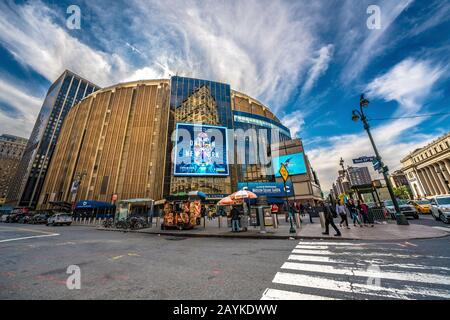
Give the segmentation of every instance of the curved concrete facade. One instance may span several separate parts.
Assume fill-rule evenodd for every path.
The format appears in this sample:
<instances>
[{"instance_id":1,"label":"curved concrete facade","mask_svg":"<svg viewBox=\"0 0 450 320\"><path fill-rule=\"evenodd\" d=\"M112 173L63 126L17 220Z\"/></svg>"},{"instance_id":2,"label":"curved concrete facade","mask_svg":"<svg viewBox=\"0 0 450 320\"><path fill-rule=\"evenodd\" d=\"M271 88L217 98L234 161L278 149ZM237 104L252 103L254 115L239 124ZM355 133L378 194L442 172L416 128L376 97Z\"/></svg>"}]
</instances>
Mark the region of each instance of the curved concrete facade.
<instances>
[{"instance_id":1,"label":"curved concrete facade","mask_svg":"<svg viewBox=\"0 0 450 320\"><path fill-rule=\"evenodd\" d=\"M268 177L266 173L261 174L261 167L257 165L230 165L230 175L223 178L214 177L184 178L174 177L171 161L172 142L170 138L176 122L186 122L211 124L211 114L215 114L215 120L219 125L225 112L217 99L209 102L216 103L217 113L210 106L205 116L205 105L189 105L189 99L185 99L175 108L171 103L172 80L162 80L147 80L122 83L103 89L91 94L70 110L63 124L60 135L39 202L38 208L48 208L51 202L73 202L81 200L94 200L110 202L113 195L117 195L117 199L144 198L161 199L169 194L180 191L197 190L212 194L228 193L235 190L238 181L275 181L273 177ZM283 139L290 139L289 130L283 126L274 114L260 102L238 91L230 90L229 95L230 102L227 113L228 129L243 128L279 128ZM203 85L195 92L204 96L205 92L201 92Z\"/></svg>"}]
</instances>

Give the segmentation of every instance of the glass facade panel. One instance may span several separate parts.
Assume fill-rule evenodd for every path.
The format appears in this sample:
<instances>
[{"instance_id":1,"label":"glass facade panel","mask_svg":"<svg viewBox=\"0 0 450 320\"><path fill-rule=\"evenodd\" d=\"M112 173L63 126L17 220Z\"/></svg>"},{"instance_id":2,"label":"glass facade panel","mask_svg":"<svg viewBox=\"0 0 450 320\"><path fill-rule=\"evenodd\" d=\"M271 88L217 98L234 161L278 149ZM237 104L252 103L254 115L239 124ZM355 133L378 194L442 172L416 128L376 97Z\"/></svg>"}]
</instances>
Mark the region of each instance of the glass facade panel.
<instances>
[{"instance_id":1,"label":"glass facade panel","mask_svg":"<svg viewBox=\"0 0 450 320\"><path fill-rule=\"evenodd\" d=\"M92 92L96 87L88 84L87 81L68 71L66 71L50 88L42 107L34 127L27 147L18 169L17 174L12 185L11 191L8 195L8 201L17 201L20 206L27 206L34 207L40 194L49 164L54 151L62 124L66 115L70 109L88 94ZM88 88L86 92L86 85Z\"/></svg>"}]
</instances>

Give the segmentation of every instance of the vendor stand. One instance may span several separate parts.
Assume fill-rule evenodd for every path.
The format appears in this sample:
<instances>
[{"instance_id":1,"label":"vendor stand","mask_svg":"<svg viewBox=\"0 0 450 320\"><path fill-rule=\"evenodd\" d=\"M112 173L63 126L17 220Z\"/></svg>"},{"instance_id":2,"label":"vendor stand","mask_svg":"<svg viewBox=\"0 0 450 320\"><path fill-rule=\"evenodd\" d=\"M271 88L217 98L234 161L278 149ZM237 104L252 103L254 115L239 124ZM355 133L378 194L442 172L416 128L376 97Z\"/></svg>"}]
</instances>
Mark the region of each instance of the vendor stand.
<instances>
[{"instance_id":1,"label":"vendor stand","mask_svg":"<svg viewBox=\"0 0 450 320\"><path fill-rule=\"evenodd\" d=\"M163 220L161 224L161 230L170 229L186 230L195 228L201 221L202 202L207 197L204 193L197 191L193 191L188 193L180 193L168 196L163 206Z\"/></svg>"}]
</instances>

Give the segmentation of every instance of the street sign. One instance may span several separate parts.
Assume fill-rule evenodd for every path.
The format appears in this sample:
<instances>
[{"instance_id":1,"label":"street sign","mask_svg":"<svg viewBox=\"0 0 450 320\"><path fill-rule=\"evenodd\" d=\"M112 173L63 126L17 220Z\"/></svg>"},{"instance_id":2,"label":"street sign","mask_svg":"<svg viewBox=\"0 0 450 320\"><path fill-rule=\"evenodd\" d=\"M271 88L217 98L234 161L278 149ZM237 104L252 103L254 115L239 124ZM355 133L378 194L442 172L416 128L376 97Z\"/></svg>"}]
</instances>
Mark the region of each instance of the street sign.
<instances>
[{"instance_id":1,"label":"street sign","mask_svg":"<svg viewBox=\"0 0 450 320\"><path fill-rule=\"evenodd\" d=\"M377 158L373 156L368 157L366 156L362 156L362 157L355 159L353 159L353 163L355 164L359 164L364 163L372 162Z\"/></svg>"},{"instance_id":2,"label":"street sign","mask_svg":"<svg viewBox=\"0 0 450 320\"><path fill-rule=\"evenodd\" d=\"M379 160L375 159L372 161L374 170L380 172L378 173L382 173L379 171L382 170L382 165Z\"/></svg>"},{"instance_id":3,"label":"street sign","mask_svg":"<svg viewBox=\"0 0 450 320\"><path fill-rule=\"evenodd\" d=\"M279 172L281 176L282 177L284 182L286 182L289 176L289 173L285 165L283 164L282 163L279 171Z\"/></svg>"}]
</instances>

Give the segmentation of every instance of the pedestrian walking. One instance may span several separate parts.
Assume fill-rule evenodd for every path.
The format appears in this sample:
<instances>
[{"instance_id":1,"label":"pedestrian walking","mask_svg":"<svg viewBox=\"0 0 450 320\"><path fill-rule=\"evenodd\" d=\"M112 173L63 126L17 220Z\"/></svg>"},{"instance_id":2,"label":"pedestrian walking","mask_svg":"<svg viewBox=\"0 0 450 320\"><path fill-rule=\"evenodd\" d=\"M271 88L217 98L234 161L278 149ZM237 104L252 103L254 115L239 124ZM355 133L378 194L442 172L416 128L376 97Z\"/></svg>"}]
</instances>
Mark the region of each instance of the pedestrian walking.
<instances>
[{"instance_id":1,"label":"pedestrian walking","mask_svg":"<svg viewBox=\"0 0 450 320\"><path fill-rule=\"evenodd\" d=\"M365 226L371 225L371 227L374 227L373 221L371 224L369 217L369 209L367 205L368 204L365 204L363 200L359 200L358 203L358 208L360 212L363 219L363 222Z\"/></svg>"},{"instance_id":2,"label":"pedestrian walking","mask_svg":"<svg viewBox=\"0 0 450 320\"><path fill-rule=\"evenodd\" d=\"M324 235L329 235L329 228L330 224L332 227L336 232L337 233L333 236L340 237L341 233L337 226L336 226L334 222L334 218L335 214L337 217L337 214L332 207L328 202L326 202L323 207L323 211L325 215L325 232L321 233Z\"/></svg>"},{"instance_id":3,"label":"pedestrian walking","mask_svg":"<svg viewBox=\"0 0 450 320\"><path fill-rule=\"evenodd\" d=\"M307 210L309 217L311 225L313 222L312 217L312 213L314 209L309 202L308 204L307 202Z\"/></svg>"},{"instance_id":4,"label":"pedestrian walking","mask_svg":"<svg viewBox=\"0 0 450 320\"><path fill-rule=\"evenodd\" d=\"M349 211L353 221L354 226L356 227L356 224L357 222L360 227L363 227L362 223L361 223L358 215L358 211L353 199L350 199L347 203L347 207Z\"/></svg>"},{"instance_id":5,"label":"pedestrian walking","mask_svg":"<svg viewBox=\"0 0 450 320\"><path fill-rule=\"evenodd\" d=\"M341 217L340 226L340 227L344 227L342 226L345 225L347 229L350 229L348 222L347 214L345 205L344 204L343 200L340 200L336 205L336 213Z\"/></svg>"},{"instance_id":6,"label":"pedestrian walking","mask_svg":"<svg viewBox=\"0 0 450 320\"><path fill-rule=\"evenodd\" d=\"M239 224L239 211L236 207L233 207L232 211L231 209L231 216L232 228L232 232L239 232L240 227Z\"/></svg>"}]
</instances>

